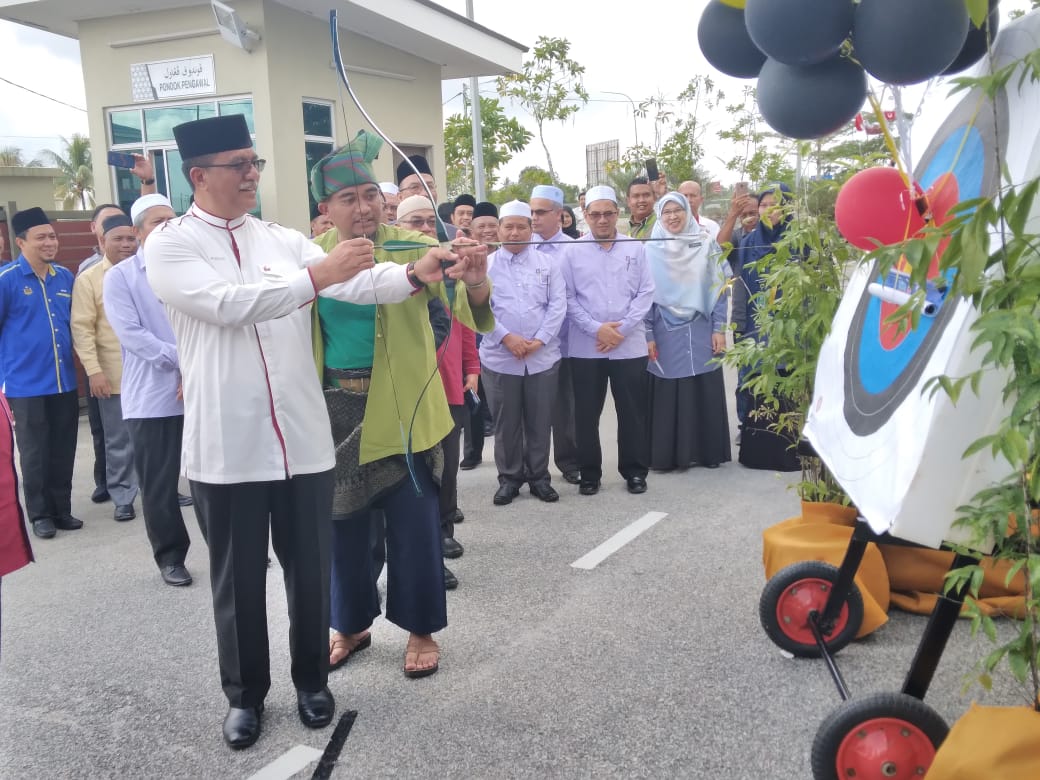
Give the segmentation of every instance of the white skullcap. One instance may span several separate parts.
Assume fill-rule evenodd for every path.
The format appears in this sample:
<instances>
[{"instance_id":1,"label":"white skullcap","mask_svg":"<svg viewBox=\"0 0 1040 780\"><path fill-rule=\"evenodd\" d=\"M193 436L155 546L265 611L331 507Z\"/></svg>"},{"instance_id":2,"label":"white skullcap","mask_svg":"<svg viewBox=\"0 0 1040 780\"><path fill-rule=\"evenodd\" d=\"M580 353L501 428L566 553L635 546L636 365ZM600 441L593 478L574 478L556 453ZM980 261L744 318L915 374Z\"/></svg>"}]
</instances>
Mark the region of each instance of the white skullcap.
<instances>
[{"instance_id":1,"label":"white skullcap","mask_svg":"<svg viewBox=\"0 0 1040 780\"><path fill-rule=\"evenodd\" d=\"M146 195L142 196L135 201L132 206L130 212L131 221L136 225L141 215L150 208L157 206L165 206L173 210L172 204L166 196L156 193Z\"/></svg>"},{"instance_id":2,"label":"white skullcap","mask_svg":"<svg viewBox=\"0 0 1040 780\"><path fill-rule=\"evenodd\" d=\"M499 210L499 220L512 216L532 219L532 213L529 204L518 200L514 200L504 204Z\"/></svg>"},{"instance_id":3,"label":"white skullcap","mask_svg":"<svg viewBox=\"0 0 1040 780\"><path fill-rule=\"evenodd\" d=\"M398 186L391 182L380 182L378 185L380 189L384 194L391 195L398 195L400 192Z\"/></svg>"},{"instance_id":4,"label":"white skullcap","mask_svg":"<svg viewBox=\"0 0 1040 780\"><path fill-rule=\"evenodd\" d=\"M426 196L418 195L413 195L404 199L399 205L397 211L397 218L400 223L405 217L414 212L422 209L435 210L433 203Z\"/></svg>"},{"instance_id":5,"label":"white skullcap","mask_svg":"<svg viewBox=\"0 0 1040 780\"><path fill-rule=\"evenodd\" d=\"M618 203L615 191L611 186L601 185L590 188L586 193L586 203L591 203L600 200L607 200L616 204Z\"/></svg>"},{"instance_id":6,"label":"white skullcap","mask_svg":"<svg viewBox=\"0 0 1040 780\"><path fill-rule=\"evenodd\" d=\"M560 188L550 185L536 185L532 191L531 197L546 199L561 206L563 205L564 195Z\"/></svg>"}]
</instances>

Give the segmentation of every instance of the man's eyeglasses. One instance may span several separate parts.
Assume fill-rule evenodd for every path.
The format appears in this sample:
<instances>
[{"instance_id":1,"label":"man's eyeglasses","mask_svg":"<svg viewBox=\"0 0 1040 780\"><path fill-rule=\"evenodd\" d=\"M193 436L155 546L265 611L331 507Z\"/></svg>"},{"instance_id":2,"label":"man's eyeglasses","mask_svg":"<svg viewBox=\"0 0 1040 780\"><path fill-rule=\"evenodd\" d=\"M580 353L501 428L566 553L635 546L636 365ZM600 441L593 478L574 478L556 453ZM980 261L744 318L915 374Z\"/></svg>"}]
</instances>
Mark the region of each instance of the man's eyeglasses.
<instances>
[{"instance_id":1,"label":"man's eyeglasses","mask_svg":"<svg viewBox=\"0 0 1040 780\"><path fill-rule=\"evenodd\" d=\"M586 218L595 221L612 218L619 213L616 211L608 211L604 212L588 212L585 214Z\"/></svg>"},{"instance_id":2,"label":"man's eyeglasses","mask_svg":"<svg viewBox=\"0 0 1040 780\"><path fill-rule=\"evenodd\" d=\"M404 223L412 227L417 228L424 226L431 227L437 227L437 217L424 218L417 218L405 220Z\"/></svg>"},{"instance_id":3,"label":"man's eyeglasses","mask_svg":"<svg viewBox=\"0 0 1040 780\"><path fill-rule=\"evenodd\" d=\"M252 167L256 168L259 173L263 171L267 161L261 158L255 158L247 160L243 160L233 163L200 165L194 167L205 168L227 168L235 171L240 175L246 175Z\"/></svg>"},{"instance_id":4,"label":"man's eyeglasses","mask_svg":"<svg viewBox=\"0 0 1040 780\"><path fill-rule=\"evenodd\" d=\"M555 209L532 209L531 211L532 217L541 217L551 213L555 213Z\"/></svg>"}]
</instances>

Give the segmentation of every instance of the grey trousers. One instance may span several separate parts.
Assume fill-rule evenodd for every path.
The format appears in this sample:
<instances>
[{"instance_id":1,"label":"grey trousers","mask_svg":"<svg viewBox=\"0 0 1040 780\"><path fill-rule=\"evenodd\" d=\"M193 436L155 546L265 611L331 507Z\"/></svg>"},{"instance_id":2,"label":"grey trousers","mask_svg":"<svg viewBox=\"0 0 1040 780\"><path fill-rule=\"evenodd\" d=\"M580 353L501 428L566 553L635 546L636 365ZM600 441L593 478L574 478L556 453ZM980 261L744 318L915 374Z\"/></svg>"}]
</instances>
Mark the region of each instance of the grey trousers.
<instances>
[{"instance_id":1,"label":"grey trousers","mask_svg":"<svg viewBox=\"0 0 1040 780\"><path fill-rule=\"evenodd\" d=\"M107 488L114 504L118 506L132 504L138 495L138 484L133 461L133 449L128 428L122 417L121 403L119 394L114 394L106 399L98 399L104 429L106 458L106 474Z\"/></svg>"},{"instance_id":2,"label":"grey trousers","mask_svg":"<svg viewBox=\"0 0 1040 780\"><path fill-rule=\"evenodd\" d=\"M550 484L549 463L550 437L553 403L558 385L559 362L548 370L537 374L514 375L498 373L483 367L482 374L489 402L493 412L495 436L495 460L500 484L518 487L527 482L531 484Z\"/></svg>"}]
</instances>

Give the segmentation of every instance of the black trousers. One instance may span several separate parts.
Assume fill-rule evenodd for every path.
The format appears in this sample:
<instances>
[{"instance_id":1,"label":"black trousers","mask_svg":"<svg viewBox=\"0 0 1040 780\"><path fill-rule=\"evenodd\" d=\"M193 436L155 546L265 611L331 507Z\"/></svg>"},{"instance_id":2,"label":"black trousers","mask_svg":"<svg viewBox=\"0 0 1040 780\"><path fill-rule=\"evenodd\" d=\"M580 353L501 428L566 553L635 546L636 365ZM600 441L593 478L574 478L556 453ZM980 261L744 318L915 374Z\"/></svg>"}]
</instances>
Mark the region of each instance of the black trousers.
<instances>
[{"instance_id":1,"label":"black trousers","mask_svg":"<svg viewBox=\"0 0 1040 780\"><path fill-rule=\"evenodd\" d=\"M59 518L71 515L71 495L78 429L79 406L76 390L64 393L7 399L16 421L16 437L20 458L23 491L28 518L34 520L45 517Z\"/></svg>"},{"instance_id":2,"label":"black trousers","mask_svg":"<svg viewBox=\"0 0 1040 780\"><path fill-rule=\"evenodd\" d=\"M134 463L142 498L142 507L146 529L156 563L160 567L184 563L190 543L178 499L178 484L183 426L183 415L169 417L130 419L124 420L133 446Z\"/></svg>"},{"instance_id":3,"label":"black trousers","mask_svg":"<svg viewBox=\"0 0 1040 780\"><path fill-rule=\"evenodd\" d=\"M94 460L93 475L95 488L107 488L107 464L103 424L98 399L88 394L86 398L86 404L89 426L91 434L94 454Z\"/></svg>"},{"instance_id":4,"label":"black trousers","mask_svg":"<svg viewBox=\"0 0 1040 780\"><path fill-rule=\"evenodd\" d=\"M269 651L266 602L268 535L283 571L288 604L291 674L296 689L317 693L327 684L332 496L335 476L331 470L317 474L299 475L286 480L230 484L190 483L196 514L208 546L221 683L231 707L259 707L270 688Z\"/></svg>"},{"instance_id":5,"label":"black trousers","mask_svg":"<svg viewBox=\"0 0 1040 780\"><path fill-rule=\"evenodd\" d=\"M470 411L467 406L467 414L463 424L464 442L463 459L474 462L482 460L485 437L485 423L492 420L482 377L478 381L478 396L481 402L479 407L474 411Z\"/></svg>"},{"instance_id":6,"label":"black trousers","mask_svg":"<svg viewBox=\"0 0 1040 780\"><path fill-rule=\"evenodd\" d=\"M458 508L457 497L457 482L460 460L461 438L460 434L469 412L465 405L448 405L455 425L452 430L441 442L444 456L444 469L441 479L439 498L439 505L442 533L444 538L454 538L454 514Z\"/></svg>"},{"instance_id":7,"label":"black trousers","mask_svg":"<svg viewBox=\"0 0 1040 780\"><path fill-rule=\"evenodd\" d=\"M562 358L559 364L559 372L557 389L553 397L552 420L552 446L555 465L563 474L580 469L575 428L575 408L571 358Z\"/></svg>"},{"instance_id":8,"label":"black trousers","mask_svg":"<svg viewBox=\"0 0 1040 780\"><path fill-rule=\"evenodd\" d=\"M580 472L582 482L598 482L602 476L602 453L599 435L599 423L605 401L608 381L616 409L618 433L618 470L625 479L636 477L645 478L648 472L649 450L646 415L648 390L647 357L617 360L601 359L570 358L575 408L575 428Z\"/></svg>"}]
</instances>

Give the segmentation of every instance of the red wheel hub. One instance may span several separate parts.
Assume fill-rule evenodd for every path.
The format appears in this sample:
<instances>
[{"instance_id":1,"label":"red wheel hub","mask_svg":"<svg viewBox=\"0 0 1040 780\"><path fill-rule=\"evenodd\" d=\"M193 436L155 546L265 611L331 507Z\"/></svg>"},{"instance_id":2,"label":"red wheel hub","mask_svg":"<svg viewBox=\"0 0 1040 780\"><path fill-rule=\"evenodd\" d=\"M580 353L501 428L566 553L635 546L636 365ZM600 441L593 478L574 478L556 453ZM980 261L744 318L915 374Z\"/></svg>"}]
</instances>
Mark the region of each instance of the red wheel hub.
<instances>
[{"instance_id":1,"label":"red wheel hub","mask_svg":"<svg viewBox=\"0 0 1040 780\"><path fill-rule=\"evenodd\" d=\"M777 602L776 613L778 624L785 634L793 640L803 645L815 645L815 639L809 625L810 612L822 613L832 589L832 583L827 580L818 578L806 578L793 583L783 591ZM828 638L841 632L846 626L848 619L848 604L843 603L833 628L826 636Z\"/></svg>"},{"instance_id":2,"label":"red wheel hub","mask_svg":"<svg viewBox=\"0 0 1040 780\"><path fill-rule=\"evenodd\" d=\"M916 726L909 722L898 718L877 718L862 723L849 732L839 746L836 757L836 770L839 778L854 780L914 780L924 777L934 758L936 750L930 739Z\"/></svg>"}]
</instances>

